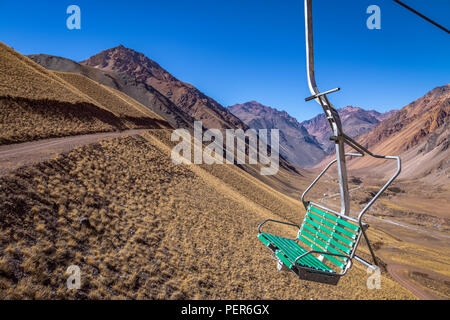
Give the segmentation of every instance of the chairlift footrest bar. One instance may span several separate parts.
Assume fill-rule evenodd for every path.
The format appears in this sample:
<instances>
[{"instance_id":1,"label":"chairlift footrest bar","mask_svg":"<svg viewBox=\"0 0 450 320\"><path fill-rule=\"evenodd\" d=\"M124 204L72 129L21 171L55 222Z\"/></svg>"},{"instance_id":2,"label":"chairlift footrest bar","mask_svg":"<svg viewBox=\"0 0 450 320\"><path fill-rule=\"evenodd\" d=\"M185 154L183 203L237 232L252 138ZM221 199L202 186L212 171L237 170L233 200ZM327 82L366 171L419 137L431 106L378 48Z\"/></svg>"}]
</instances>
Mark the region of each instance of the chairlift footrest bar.
<instances>
[{"instance_id":1,"label":"chairlift footrest bar","mask_svg":"<svg viewBox=\"0 0 450 320\"><path fill-rule=\"evenodd\" d=\"M340 88L336 88L322 93L319 93L315 95L308 97L304 100L307 102L313 100L325 95L339 91L340 91Z\"/></svg>"}]
</instances>

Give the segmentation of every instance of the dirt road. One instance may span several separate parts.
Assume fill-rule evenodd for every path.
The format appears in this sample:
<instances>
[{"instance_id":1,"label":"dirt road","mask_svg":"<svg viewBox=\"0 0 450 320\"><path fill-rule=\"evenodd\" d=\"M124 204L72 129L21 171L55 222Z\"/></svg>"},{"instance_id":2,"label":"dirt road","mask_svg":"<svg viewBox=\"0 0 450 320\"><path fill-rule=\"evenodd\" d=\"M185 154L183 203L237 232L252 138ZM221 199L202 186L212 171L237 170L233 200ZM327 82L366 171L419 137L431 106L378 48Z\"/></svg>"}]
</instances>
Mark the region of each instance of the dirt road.
<instances>
[{"instance_id":1,"label":"dirt road","mask_svg":"<svg viewBox=\"0 0 450 320\"><path fill-rule=\"evenodd\" d=\"M10 171L18 168L22 166L43 161L50 159L63 152L68 152L78 146L95 143L103 139L123 136L136 135L146 130L143 129L139 130L130 130L119 132L113 132L92 134L66 137L62 138L53 138L17 144L0 146L0 176Z\"/></svg>"},{"instance_id":2,"label":"dirt road","mask_svg":"<svg viewBox=\"0 0 450 320\"><path fill-rule=\"evenodd\" d=\"M407 267L399 264L390 263L386 266L388 271L393 278L405 288L407 289L415 295L420 299L425 300L442 300L443 298L437 295L431 293L425 290L420 286L416 285L407 279L407 278L403 273Z\"/></svg>"}]
</instances>

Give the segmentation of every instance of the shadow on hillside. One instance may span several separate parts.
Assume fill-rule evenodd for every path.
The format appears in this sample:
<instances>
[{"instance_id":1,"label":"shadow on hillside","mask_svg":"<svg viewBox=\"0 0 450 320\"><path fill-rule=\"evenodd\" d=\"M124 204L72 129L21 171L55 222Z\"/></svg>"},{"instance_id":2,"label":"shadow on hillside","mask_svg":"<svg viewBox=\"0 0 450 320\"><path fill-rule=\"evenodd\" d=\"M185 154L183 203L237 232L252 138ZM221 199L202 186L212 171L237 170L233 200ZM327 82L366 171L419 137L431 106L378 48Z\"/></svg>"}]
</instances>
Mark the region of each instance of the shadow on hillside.
<instances>
[{"instance_id":1,"label":"shadow on hillside","mask_svg":"<svg viewBox=\"0 0 450 320\"><path fill-rule=\"evenodd\" d=\"M0 132L0 144L10 144L46 138L50 138L92 133L115 131L120 131L130 129L153 129L166 128L170 127L168 123L163 120L146 117L120 117L109 111L101 108L93 104L85 102L74 103L44 99L37 100L18 97L2 96L0 99L0 122L2 128Z\"/></svg>"}]
</instances>

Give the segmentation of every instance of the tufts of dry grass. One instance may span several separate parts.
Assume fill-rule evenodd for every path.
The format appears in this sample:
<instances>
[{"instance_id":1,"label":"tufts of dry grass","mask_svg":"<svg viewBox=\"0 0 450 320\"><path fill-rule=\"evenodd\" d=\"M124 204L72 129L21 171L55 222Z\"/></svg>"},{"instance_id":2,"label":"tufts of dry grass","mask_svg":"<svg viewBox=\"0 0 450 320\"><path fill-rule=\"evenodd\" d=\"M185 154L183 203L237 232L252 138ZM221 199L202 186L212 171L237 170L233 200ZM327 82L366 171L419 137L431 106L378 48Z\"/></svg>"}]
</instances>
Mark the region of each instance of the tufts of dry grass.
<instances>
[{"instance_id":1,"label":"tufts of dry grass","mask_svg":"<svg viewBox=\"0 0 450 320\"><path fill-rule=\"evenodd\" d=\"M31 167L26 167L0 179L0 298L17 299L27 298L86 299L293 299L409 299L414 297L389 278L383 277L382 290L369 291L366 287L367 273L355 265L337 287L301 281L288 273L278 273L268 251L256 237L256 226L265 218L290 217L295 214L294 202L286 202L285 197L273 190L271 197L268 188L228 166L216 166L205 169L197 166L176 166L171 162L168 141L160 137L161 130L154 130L141 136L104 140L98 144L78 148L53 160ZM71 265L78 265L82 272L82 288L76 292L66 289L66 268ZM246 196L253 192L262 194L251 198ZM288 233L282 227L275 232Z\"/></svg>"}]
</instances>

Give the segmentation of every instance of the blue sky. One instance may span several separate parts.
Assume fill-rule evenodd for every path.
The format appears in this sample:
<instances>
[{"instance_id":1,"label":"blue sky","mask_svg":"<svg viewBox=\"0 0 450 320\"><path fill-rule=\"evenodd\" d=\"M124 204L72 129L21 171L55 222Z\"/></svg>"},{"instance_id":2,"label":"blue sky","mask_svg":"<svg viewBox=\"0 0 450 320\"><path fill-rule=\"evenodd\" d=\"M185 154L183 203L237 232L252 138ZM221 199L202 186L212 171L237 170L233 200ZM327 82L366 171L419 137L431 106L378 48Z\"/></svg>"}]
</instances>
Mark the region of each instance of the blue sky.
<instances>
[{"instance_id":1,"label":"blue sky","mask_svg":"<svg viewBox=\"0 0 450 320\"><path fill-rule=\"evenodd\" d=\"M144 53L181 80L191 83L225 106L254 100L286 111L301 121L312 117L322 111L314 102L305 103L304 98L309 95L306 79L305 61L303 0L151 0L143 1L65 0L19 1L0 0L0 40L24 54L43 53L61 56L78 61L83 60L103 50L121 44ZM390 0L314 0L317 82L322 91L341 86L342 91L329 97L336 107L351 105L383 111L402 107L436 87L450 82L450 37L444 32L411 13ZM450 28L450 0L403 0L409 5L445 26ZM66 28L66 8L72 4L80 5L82 15L82 30L70 31ZM382 30L368 30L366 8L373 3L381 8Z\"/></svg>"}]
</instances>

